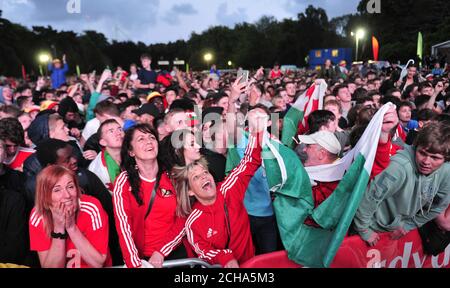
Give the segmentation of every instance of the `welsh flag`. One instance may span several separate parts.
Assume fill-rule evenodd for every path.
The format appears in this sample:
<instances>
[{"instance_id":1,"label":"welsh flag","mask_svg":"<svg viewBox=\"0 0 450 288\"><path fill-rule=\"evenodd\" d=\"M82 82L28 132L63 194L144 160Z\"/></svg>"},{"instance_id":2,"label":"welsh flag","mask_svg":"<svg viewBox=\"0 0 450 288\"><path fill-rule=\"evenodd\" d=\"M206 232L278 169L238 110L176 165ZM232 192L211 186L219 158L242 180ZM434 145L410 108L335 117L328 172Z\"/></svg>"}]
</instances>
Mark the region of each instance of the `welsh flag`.
<instances>
[{"instance_id":1,"label":"welsh flag","mask_svg":"<svg viewBox=\"0 0 450 288\"><path fill-rule=\"evenodd\" d=\"M291 148L293 144L293 138L298 134L304 134L309 128L307 124L308 117L312 112L323 108L323 98L327 89L327 85L324 79L320 79L320 84L314 84L301 95L292 106L286 114L284 118L283 127L282 142L286 144Z\"/></svg>"},{"instance_id":2,"label":"welsh flag","mask_svg":"<svg viewBox=\"0 0 450 288\"><path fill-rule=\"evenodd\" d=\"M269 186L276 196L273 204L282 241L290 259L306 267L329 267L347 232L368 184L379 140L384 115L393 104L388 102L374 116L356 146L341 159L333 164L304 168L297 156L291 149L272 139L265 139L263 161L266 171L270 171L267 176ZM330 197L315 209L312 194L312 187L317 181L324 182L341 181ZM322 228L317 228L304 224L306 217L312 217Z\"/></svg>"}]
</instances>

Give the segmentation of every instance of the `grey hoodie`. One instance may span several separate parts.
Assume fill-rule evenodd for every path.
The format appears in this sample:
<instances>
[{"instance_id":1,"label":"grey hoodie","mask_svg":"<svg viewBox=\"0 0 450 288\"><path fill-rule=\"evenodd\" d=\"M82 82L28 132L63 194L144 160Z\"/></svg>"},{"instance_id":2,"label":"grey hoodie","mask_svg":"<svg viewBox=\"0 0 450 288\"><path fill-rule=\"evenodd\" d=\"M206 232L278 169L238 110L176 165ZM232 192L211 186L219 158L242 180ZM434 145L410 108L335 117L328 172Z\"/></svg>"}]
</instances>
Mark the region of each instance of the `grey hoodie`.
<instances>
[{"instance_id":1,"label":"grey hoodie","mask_svg":"<svg viewBox=\"0 0 450 288\"><path fill-rule=\"evenodd\" d=\"M392 157L390 165L372 181L362 200L355 216L354 223L355 229L361 236L364 240L368 240L373 231L382 232L393 231L400 227L408 231L420 227L440 214L448 207L450 200L450 163L446 162L439 169L427 176L420 174L416 168L415 157L415 150L412 146L405 145L404 150L399 151L396 155Z\"/></svg>"}]
</instances>

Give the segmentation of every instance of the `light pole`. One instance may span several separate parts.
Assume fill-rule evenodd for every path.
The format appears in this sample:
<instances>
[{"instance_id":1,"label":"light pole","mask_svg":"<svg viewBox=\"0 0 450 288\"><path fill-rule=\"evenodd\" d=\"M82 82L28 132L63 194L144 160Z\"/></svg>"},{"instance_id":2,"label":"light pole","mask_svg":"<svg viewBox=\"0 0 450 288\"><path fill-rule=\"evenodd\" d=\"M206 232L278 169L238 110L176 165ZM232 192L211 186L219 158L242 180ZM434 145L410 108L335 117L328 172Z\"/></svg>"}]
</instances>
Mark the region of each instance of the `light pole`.
<instances>
[{"instance_id":1,"label":"light pole","mask_svg":"<svg viewBox=\"0 0 450 288\"><path fill-rule=\"evenodd\" d=\"M204 59L207 63L207 69L209 69L209 62L212 60L213 56L211 53L207 53L204 55Z\"/></svg>"},{"instance_id":2,"label":"light pole","mask_svg":"<svg viewBox=\"0 0 450 288\"><path fill-rule=\"evenodd\" d=\"M358 56L359 44L359 40L364 38L365 34L365 31L363 29L359 29L355 32L357 33L351 32L351 36L354 36L356 40L356 50L355 61L358 61Z\"/></svg>"}]
</instances>

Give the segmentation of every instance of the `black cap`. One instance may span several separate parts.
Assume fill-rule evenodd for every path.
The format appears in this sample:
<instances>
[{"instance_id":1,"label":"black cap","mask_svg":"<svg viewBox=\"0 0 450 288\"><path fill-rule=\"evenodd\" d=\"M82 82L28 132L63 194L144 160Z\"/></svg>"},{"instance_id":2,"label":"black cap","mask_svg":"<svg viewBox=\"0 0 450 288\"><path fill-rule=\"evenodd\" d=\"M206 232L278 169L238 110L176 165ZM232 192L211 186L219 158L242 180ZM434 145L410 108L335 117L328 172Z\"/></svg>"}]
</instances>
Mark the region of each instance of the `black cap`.
<instances>
[{"instance_id":1,"label":"black cap","mask_svg":"<svg viewBox=\"0 0 450 288\"><path fill-rule=\"evenodd\" d=\"M160 112L156 106L152 103L148 103L144 104L139 108L132 111L132 113L136 114L136 115L140 116L144 114L148 114L151 115L156 118L160 116Z\"/></svg>"}]
</instances>

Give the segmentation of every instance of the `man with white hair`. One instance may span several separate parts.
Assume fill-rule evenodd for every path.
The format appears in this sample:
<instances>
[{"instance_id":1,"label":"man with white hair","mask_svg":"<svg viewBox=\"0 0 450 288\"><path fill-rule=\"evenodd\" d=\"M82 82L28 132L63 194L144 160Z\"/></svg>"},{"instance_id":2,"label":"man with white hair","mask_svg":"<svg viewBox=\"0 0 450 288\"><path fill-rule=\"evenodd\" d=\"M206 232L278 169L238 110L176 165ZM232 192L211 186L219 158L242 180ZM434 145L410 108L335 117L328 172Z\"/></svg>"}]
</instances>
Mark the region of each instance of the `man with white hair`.
<instances>
[{"instance_id":1,"label":"man with white hair","mask_svg":"<svg viewBox=\"0 0 450 288\"><path fill-rule=\"evenodd\" d=\"M333 133L323 130L310 135L299 135L298 137L301 143L305 143L306 145L303 151L307 154L307 158L304 164L305 167L308 167L320 165L331 164L338 159L338 156L341 150L341 146L335 135ZM340 181L334 181L332 182L316 182L312 189L314 203L314 207L317 207L331 195L338 185ZM319 227L310 217L304 223L312 226Z\"/></svg>"}]
</instances>

